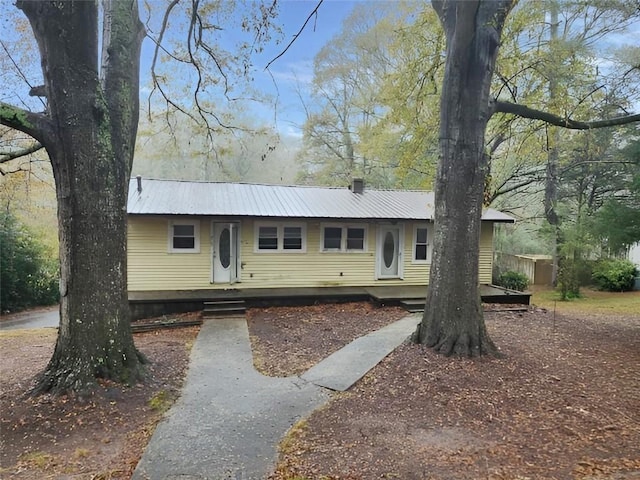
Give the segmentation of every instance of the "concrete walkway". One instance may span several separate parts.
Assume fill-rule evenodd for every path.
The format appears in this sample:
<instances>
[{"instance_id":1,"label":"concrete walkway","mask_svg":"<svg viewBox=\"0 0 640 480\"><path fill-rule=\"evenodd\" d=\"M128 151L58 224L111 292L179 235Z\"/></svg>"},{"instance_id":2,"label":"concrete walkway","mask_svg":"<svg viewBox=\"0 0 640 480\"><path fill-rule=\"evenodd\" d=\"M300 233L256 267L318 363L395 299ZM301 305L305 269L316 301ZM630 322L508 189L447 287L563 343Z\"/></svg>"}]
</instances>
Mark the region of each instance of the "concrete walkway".
<instances>
[{"instance_id":1,"label":"concrete walkway","mask_svg":"<svg viewBox=\"0 0 640 480\"><path fill-rule=\"evenodd\" d=\"M396 322L355 340L341 349L337 351L304 373L301 378L316 385L339 391L347 390L390 353L410 335L414 332L419 321L419 314L413 314L406 317Z\"/></svg>"},{"instance_id":2,"label":"concrete walkway","mask_svg":"<svg viewBox=\"0 0 640 480\"><path fill-rule=\"evenodd\" d=\"M262 480L273 470L277 456L277 445L291 426L298 420L307 416L329 399L331 393L320 385L336 390L343 390L351 386L413 332L419 320L417 316L413 315L359 339L324 360L300 377L276 378L264 376L255 371L246 321L243 317L205 320L192 350L189 369L181 397L156 429L133 475L132 480L190 480L201 479Z\"/></svg>"}]
</instances>

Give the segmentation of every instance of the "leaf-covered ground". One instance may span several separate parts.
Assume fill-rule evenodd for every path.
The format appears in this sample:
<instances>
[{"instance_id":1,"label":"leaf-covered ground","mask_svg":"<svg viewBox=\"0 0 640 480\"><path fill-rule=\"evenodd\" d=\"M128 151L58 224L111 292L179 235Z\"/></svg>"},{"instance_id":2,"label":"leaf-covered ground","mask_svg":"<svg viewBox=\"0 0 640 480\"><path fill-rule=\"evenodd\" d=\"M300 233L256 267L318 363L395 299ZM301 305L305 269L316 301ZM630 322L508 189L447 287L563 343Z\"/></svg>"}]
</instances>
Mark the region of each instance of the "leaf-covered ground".
<instances>
[{"instance_id":1,"label":"leaf-covered ground","mask_svg":"<svg viewBox=\"0 0 640 480\"><path fill-rule=\"evenodd\" d=\"M282 445L278 469L271 479L437 479L640 479L640 315L560 315L535 307L526 312L492 312L485 314L490 334L503 351L505 358L469 360L442 357L415 345L402 345L347 393L336 395L328 406L317 411L294 430ZM267 364L271 352L260 350L261 364Z\"/></svg>"},{"instance_id":2,"label":"leaf-covered ground","mask_svg":"<svg viewBox=\"0 0 640 480\"><path fill-rule=\"evenodd\" d=\"M372 332L406 316L407 312L399 307L378 308L368 302L353 302L338 304L321 304L303 307L277 307L257 309L251 309L246 313L254 354L254 364L259 371L270 376L285 376L301 374L326 357L362 335Z\"/></svg>"},{"instance_id":3,"label":"leaf-covered ground","mask_svg":"<svg viewBox=\"0 0 640 480\"><path fill-rule=\"evenodd\" d=\"M640 477L640 313L554 312L533 308L525 312L487 312L489 333L505 354L503 359L461 360L441 357L414 345L402 345L348 392L335 395L332 401L299 424L283 442L278 468L271 480L395 479L594 479L627 480ZM153 382L127 389L105 384L99 395L82 405L68 398L23 397L36 373L46 366L55 342L54 330L0 333L0 479L128 479L162 411L176 395L183 378L190 348L198 327L136 334L136 344L152 361ZM247 315L257 366L270 375L288 375L302 371L355 338L401 318L406 313L396 308L377 308L364 302L306 307L280 307L250 310ZM630 312L640 312L640 291L624 296L639 307Z\"/></svg>"},{"instance_id":4,"label":"leaf-covered ground","mask_svg":"<svg viewBox=\"0 0 640 480\"><path fill-rule=\"evenodd\" d=\"M166 408L177 398L185 374L190 348L198 331L198 326L173 330L164 330L134 335L136 345L151 362L148 367L151 381L128 388L104 382L95 394L84 402L77 402L74 398L45 395L35 397L25 396L33 384L34 376L44 369L52 353L57 330L47 329L2 332L0 339L0 479L83 479L101 480L130 478L154 428Z\"/></svg>"}]
</instances>

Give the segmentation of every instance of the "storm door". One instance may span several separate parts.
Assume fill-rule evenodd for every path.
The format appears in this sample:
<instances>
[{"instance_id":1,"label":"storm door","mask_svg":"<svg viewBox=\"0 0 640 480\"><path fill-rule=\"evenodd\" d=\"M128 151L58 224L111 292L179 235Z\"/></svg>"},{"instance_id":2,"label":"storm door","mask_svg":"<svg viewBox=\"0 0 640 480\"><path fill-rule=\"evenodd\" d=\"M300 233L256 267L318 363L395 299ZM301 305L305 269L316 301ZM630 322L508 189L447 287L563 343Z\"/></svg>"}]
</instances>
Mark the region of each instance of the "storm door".
<instances>
[{"instance_id":1,"label":"storm door","mask_svg":"<svg viewBox=\"0 0 640 480\"><path fill-rule=\"evenodd\" d=\"M238 281L239 247L239 237L238 233L239 227L239 223L223 223L214 222L212 232L212 245L213 283L234 283Z\"/></svg>"},{"instance_id":2,"label":"storm door","mask_svg":"<svg viewBox=\"0 0 640 480\"><path fill-rule=\"evenodd\" d=\"M401 227L396 225L382 225L378 228L376 261L377 269L377 278L381 279L390 278L401 278L402 237L401 232Z\"/></svg>"}]
</instances>

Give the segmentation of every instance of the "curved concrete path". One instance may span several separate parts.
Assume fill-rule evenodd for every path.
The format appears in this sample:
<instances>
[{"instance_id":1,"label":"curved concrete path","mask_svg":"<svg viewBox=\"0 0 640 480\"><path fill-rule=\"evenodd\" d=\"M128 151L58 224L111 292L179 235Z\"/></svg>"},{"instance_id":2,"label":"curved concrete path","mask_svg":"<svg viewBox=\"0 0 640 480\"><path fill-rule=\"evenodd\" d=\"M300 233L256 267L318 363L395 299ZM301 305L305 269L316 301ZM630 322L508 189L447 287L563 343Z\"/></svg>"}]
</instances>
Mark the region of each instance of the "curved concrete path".
<instances>
[{"instance_id":1,"label":"curved concrete path","mask_svg":"<svg viewBox=\"0 0 640 480\"><path fill-rule=\"evenodd\" d=\"M189 480L202 479L261 480L273 471L277 457L277 445L291 426L327 401L331 392L314 383L342 390L348 388L411 334L419 320L414 314L387 327L357 340L324 360L300 377L276 378L263 376L254 369L247 324L244 317L213 319L205 321L192 349L189 369L181 397L156 429L133 475L132 480Z\"/></svg>"}]
</instances>

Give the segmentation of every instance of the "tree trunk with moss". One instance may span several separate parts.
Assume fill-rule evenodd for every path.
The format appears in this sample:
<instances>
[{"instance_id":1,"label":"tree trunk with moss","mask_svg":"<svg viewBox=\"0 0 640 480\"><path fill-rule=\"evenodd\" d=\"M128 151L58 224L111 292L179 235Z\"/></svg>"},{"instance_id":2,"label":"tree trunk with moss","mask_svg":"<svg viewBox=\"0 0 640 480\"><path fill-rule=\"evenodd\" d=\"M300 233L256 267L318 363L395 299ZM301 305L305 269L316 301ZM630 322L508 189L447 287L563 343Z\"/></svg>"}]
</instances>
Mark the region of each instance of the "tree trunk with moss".
<instances>
[{"instance_id":1,"label":"tree trunk with moss","mask_svg":"<svg viewBox=\"0 0 640 480\"><path fill-rule=\"evenodd\" d=\"M503 25L512 1L434 1L433 5L445 30L447 42L446 63L441 102L440 133L440 155L437 172L435 194L435 230L433 256L425 312L413 339L446 355L472 356L498 353L487 333L484 321L478 284L480 227L483 199L483 188L488 167L484 138L487 123L491 115L489 93Z\"/></svg>"},{"instance_id":2,"label":"tree trunk with moss","mask_svg":"<svg viewBox=\"0 0 640 480\"><path fill-rule=\"evenodd\" d=\"M54 353L36 388L38 392L87 392L95 385L97 377L133 384L143 376L143 359L134 346L130 323L126 272L127 192L138 120L139 60L143 29L138 16L137 1L104 1L103 44L102 59L99 53L98 4L90 1L63 2L18 1L18 6L28 17L41 54L47 109L42 115L1 105L0 119L2 123L27 133L44 145L51 160L56 186L59 228L61 277L60 328Z\"/></svg>"}]
</instances>

